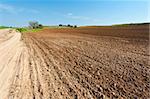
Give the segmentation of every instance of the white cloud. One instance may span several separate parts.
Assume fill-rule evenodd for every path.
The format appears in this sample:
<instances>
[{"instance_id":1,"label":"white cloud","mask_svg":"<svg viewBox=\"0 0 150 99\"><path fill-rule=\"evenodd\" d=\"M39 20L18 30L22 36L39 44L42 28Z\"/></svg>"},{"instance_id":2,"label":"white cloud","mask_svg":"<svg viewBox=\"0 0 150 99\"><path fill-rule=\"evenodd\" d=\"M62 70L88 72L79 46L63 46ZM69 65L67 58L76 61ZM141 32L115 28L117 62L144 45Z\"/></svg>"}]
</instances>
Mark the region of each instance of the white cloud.
<instances>
[{"instance_id":1,"label":"white cloud","mask_svg":"<svg viewBox=\"0 0 150 99\"><path fill-rule=\"evenodd\" d=\"M73 19L86 20L90 19L88 18L90 17L78 16L73 15L73 13L66 13L68 14L64 15L65 17Z\"/></svg>"},{"instance_id":2,"label":"white cloud","mask_svg":"<svg viewBox=\"0 0 150 99\"><path fill-rule=\"evenodd\" d=\"M66 14L69 16L70 16L74 15L71 13Z\"/></svg>"},{"instance_id":3,"label":"white cloud","mask_svg":"<svg viewBox=\"0 0 150 99\"><path fill-rule=\"evenodd\" d=\"M39 11L34 9L21 8L17 9L16 8L17 13L24 12L36 14L40 12Z\"/></svg>"},{"instance_id":4,"label":"white cloud","mask_svg":"<svg viewBox=\"0 0 150 99\"><path fill-rule=\"evenodd\" d=\"M90 18L89 17L79 16L70 16L69 18L82 20L89 20Z\"/></svg>"},{"instance_id":5,"label":"white cloud","mask_svg":"<svg viewBox=\"0 0 150 99\"><path fill-rule=\"evenodd\" d=\"M98 19L88 17L84 16L76 16L71 13L68 13L65 15L64 16L71 19L79 20L83 20L95 22L100 22L100 20Z\"/></svg>"},{"instance_id":6,"label":"white cloud","mask_svg":"<svg viewBox=\"0 0 150 99\"><path fill-rule=\"evenodd\" d=\"M19 14L17 13L25 12L35 14L39 13L39 11L34 9L18 8L17 8L11 5L4 4L0 4L0 12L6 12L14 14Z\"/></svg>"},{"instance_id":7,"label":"white cloud","mask_svg":"<svg viewBox=\"0 0 150 99\"><path fill-rule=\"evenodd\" d=\"M4 4L0 4L0 12L7 12L12 13L16 13L15 10L16 9L12 6Z\"/></svg>"}]
</instances>

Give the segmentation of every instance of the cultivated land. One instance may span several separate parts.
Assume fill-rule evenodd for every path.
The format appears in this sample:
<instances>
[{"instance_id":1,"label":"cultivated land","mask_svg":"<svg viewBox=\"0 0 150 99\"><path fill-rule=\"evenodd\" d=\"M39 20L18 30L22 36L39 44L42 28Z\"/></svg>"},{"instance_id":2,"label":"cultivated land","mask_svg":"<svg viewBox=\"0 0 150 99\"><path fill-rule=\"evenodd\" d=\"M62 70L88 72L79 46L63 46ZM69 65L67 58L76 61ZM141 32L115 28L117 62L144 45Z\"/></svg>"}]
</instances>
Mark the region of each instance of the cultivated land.
<instances>
[{"instance_id":1,"label":"cultivated land","mask_svg":"<svg viewBox=\"0 0 150 99\"><path fill-rule=\"evenodd\" d=\"M4 79L0 81L0 97L8 98L13 97L13 99L50 99L48 98L57 99L90 99L113 98L150 98L150 83L149 44L149 29L148 25L142 25L138 26L129 26L99 27L93 27L67 28L56 28L45 29L35 32L23 33L22 38L21 35L15 32L8 32L14 36L0 36L0 54L7 54L5 59L0 55L0 79ZM12 42L11 46L16 48L13 49L17 51L9 50L9 41L15 41L17 42ZM7 43L8 45L5 49L1 50ZM14 57L10 56L14 54ZM12 53L10 55L7 53ZM16 35L20 35L19 37ZM15 40L12 38L16 38Z\"/></svg>"}]
</instances>

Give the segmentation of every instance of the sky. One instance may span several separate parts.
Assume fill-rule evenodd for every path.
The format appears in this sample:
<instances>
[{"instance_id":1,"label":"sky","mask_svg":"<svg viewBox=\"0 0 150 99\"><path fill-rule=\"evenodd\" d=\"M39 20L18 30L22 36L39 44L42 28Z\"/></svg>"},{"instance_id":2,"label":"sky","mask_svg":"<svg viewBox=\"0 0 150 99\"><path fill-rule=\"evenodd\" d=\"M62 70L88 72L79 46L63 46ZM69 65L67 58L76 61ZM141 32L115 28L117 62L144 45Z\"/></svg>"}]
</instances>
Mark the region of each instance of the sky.
<instances>
[{"instance_id":1,"label":"sky","mask_svg":"<svg viewBox=\"0 0 150 99\"><path fill-rule=\"evenodd\" d=\"M133 23L150 22L150 16L148 12L150 12L150 7L149 9L150 4L149 0L0 0L0 25L9 26L27 26L29 21L37 21L42 24L45 25L54 25L63 24L84 25L110 25L114 24Z\"/></svg>"}]
</instances>

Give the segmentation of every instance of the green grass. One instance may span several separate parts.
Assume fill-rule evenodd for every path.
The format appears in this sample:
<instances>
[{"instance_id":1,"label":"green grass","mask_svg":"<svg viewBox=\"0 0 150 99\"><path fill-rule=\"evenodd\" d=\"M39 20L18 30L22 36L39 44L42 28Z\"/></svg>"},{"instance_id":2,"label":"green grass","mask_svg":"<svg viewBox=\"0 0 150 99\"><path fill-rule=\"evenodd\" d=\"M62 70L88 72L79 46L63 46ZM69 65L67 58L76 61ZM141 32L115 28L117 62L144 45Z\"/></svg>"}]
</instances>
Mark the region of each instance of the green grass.
<instances>
[{"instance_id":1,"label":"green grass","mask_svg":"<svg viewBox=\"0 0 150 99\"><path fill-rule=\"evenodd\" d=\"M10 28L5 26L0 26L0 29Z\"/></svg>"},{"instance_id":2,"label":"green grass","mask_svg":"<svg viewBox=\"0 0 150 99\"><path fill-rule=\"evenodd\" d=\"M26 28L15 28L16 30L22 33L29 32L37 32L43 29L43 28L32 29Z\"/></svg>"},{"instance_id":3,"label":"green grass","mask_svg":"<svg viewBox=\"0 0 150 99\"><path fill-rule=\"evenodd\" d=\"M24 28L16 28L16 30L20 32L25 32L29 30L25 28Z\"/></svg>"}]
</instances>

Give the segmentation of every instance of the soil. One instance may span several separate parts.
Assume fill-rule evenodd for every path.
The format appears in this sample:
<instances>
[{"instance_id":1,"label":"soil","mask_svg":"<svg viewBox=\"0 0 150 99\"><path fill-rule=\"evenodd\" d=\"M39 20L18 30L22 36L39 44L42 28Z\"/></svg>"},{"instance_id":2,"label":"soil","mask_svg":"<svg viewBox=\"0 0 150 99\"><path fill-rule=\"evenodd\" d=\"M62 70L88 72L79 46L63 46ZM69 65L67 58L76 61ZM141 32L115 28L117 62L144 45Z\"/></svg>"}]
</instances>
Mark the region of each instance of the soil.
<instances>
[{"instance_id":1,"label":"soil","mask_svg":"<svg viewBox=\"0 0 150 99\"><path fill-rule=\"evenodd\" d=\"M14 55L14 59L13 64L11 61L7 61L10 56L11 59L11 55L8 55L9 50L1 51L0 52L7 54L6 59L2 59L0 55L0 63L2 64L0 68L0 77L2 79L0 82L0 86L6 86L4 87L0 87L0 97L5 97L15 99L102 99L117 98L121 99L128 98L150 98L150 83L149 44L149 31L148 26L131 26L129 27L84 27L76 28L68 29L70 28L56 29L44 29L37 32L23 33L22 38L23 40L16 39L19 43L18 47L13 44L17 43L11 41L16 49L9 51ZM3 92L7 85L8 92ZM0 51L1 49L1 44L2 40L0 38ZM8 84L6 78L10 79ZM12 37L17 38L15 35ZM1 69L3 67L5 69ZM10 39L6 40L9 41Z\"/></svg>"}]
</instances>

